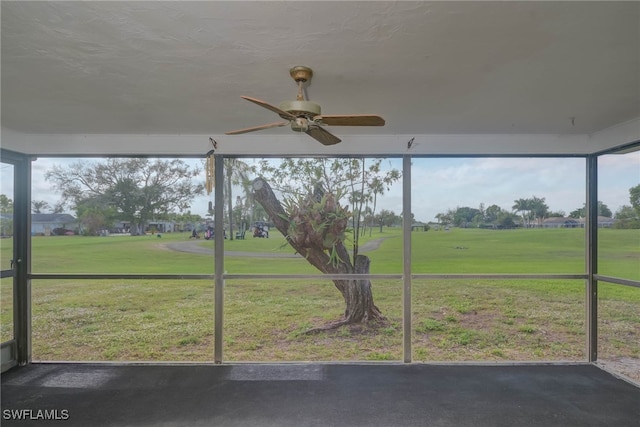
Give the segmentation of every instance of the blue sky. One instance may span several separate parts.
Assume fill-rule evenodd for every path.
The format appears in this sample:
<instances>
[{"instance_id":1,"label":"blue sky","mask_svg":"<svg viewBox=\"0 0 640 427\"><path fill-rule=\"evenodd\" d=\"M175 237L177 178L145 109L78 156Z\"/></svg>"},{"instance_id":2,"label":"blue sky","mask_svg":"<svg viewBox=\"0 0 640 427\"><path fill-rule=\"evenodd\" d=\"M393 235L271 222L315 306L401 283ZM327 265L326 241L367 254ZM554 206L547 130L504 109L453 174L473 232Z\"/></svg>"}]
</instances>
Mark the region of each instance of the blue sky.
<instances>
[{"instance_id":1,"label":"blue sky","mask_svg":"<svg viewBox=\"0 0 640 427\"><path fill-rule=\"evenodd\" d=\"M417 158L412 160L412 210L417 220L426 221L434 220L435 214L461 206L478 208L481 202L487 207L493 203L509 211L513 205L515 199L534 197L544 197L549 208L554 211L563 210L566 214L583 205L585 200L585 160L581 158ZM628 189L640 183L640 151L623 155L609 155L600 157L598 174L600 192L598 199L602 201L614 212L622 206L629 203ZM54 164L70 164L74 159L50 158L40 158L33 163L32 195L34 200L45 200L52 206L60 199L44 179L45 172ZM389 209L399 214L402 210L402 183L398 182L378 200L377 209ZM12 184L11 168L4 164L0 170L1 192L8 195ZM205 216L208 202L213 199L211 195L200 197L194 201L191 212ZM401 169L402 163L400 159L390 159L382 165ZM192 163L199 164L199 160L189 159Z\"/></svg>"}]
</instances>

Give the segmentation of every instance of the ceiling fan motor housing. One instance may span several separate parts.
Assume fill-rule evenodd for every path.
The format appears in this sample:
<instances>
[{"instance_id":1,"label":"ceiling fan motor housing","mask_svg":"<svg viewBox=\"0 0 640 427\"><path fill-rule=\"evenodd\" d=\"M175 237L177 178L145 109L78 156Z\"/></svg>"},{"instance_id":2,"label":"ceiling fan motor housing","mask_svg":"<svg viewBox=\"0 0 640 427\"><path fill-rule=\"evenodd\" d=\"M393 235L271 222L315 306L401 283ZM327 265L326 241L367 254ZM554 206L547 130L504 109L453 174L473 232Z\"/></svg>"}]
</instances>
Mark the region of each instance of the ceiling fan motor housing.
<instances>
[{"instance_id":1,"label":"ceiling fan motor housing","mask_svg":"<svg viewBox=\"0 0 640 427\"><path fill-rule=\"evenodd\" d=\"M302 100L303 101L298 100L294 101L286 101L280 104L279 108L284 111L286 111L298 117L304 117L308 119L312 119L316 116L321 114L321 107L317 104L310 101Z\"/></svg>"}]
</instances>

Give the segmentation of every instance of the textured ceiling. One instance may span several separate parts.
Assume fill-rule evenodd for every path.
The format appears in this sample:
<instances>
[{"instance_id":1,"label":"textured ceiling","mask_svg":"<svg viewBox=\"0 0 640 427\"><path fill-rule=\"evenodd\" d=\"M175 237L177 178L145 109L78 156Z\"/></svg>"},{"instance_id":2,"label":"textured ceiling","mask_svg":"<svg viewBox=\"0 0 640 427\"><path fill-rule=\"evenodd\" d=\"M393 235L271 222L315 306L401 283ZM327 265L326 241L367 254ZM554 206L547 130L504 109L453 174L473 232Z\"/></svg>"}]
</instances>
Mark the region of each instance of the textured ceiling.
<instances>
[{"instance_id":1,"label":"textured ceiling","mask_svg":"<svg viewBox=\"0 0 640 427\"><path fill-rule=\"evenodd\" d=\"M309 65L315 72L307 93L328 114L381 114L388 121L384 128L366 128L365 135L483 134L589 134L640 117L640 3L634 2L245 2L1 2L2 62L2 128L22 133L63 134L206 134L222 136L225 131L277 121L277 115L239 98L243 94L276 104L296 97L296 87L287 70L294 65ZM364 131L357 127L330 128L336 135L356 135ZM290 135L287 127L263 131L264 135Z\"/></svg>"}]
</instances>

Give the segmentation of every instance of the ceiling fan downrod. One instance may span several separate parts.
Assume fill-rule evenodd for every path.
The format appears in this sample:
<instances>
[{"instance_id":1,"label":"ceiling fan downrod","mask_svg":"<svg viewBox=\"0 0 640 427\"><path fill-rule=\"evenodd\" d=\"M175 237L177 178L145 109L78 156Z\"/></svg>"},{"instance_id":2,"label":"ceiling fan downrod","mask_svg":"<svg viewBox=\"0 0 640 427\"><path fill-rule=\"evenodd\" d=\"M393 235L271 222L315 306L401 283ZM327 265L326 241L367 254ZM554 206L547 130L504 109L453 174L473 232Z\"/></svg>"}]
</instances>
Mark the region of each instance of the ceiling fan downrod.
<instances>
[{"instance_id":1,"label":"ceiling fan downrod","mask_svg":"<svg viewBox=\"0 0 640 427\"><path fill-rule=\"evenodd\" d=\"M312 70L308 67L302 66L296 66L290 69L290 74L293 79L297 82L298 88L297 101L305 101L303 86L305 82L306 84L312 78L313 74Z\"/></svg>"}]
</instances>

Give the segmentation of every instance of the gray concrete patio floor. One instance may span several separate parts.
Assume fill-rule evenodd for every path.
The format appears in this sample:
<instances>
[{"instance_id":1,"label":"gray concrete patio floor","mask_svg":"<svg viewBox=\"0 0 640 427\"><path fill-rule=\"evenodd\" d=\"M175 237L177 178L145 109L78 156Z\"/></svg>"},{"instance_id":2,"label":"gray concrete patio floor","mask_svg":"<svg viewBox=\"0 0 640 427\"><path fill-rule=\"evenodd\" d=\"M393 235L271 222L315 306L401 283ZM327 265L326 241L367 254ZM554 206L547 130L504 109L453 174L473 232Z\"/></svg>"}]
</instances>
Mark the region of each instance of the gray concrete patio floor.
<instances>
[{"instance_id":1,"label":"gray concrete patio floor","mask_svg":"<svg viewBox=\"0 0 640 427\"><path fill-rule=\"evenodd\" d=\"M470 426L640 426L640 388L590 364L542 365L498 365L364 364L255 364L213 365L45 364L34 364L14 369L2 375L2 425L67 426ZM67 420L10 420L16 413L31 418L45 415L44 410L62 419L67 413Z\"/></svg>"}]
</instances>

